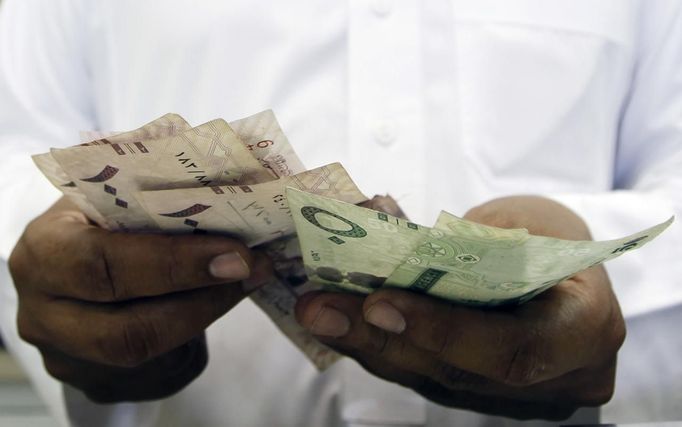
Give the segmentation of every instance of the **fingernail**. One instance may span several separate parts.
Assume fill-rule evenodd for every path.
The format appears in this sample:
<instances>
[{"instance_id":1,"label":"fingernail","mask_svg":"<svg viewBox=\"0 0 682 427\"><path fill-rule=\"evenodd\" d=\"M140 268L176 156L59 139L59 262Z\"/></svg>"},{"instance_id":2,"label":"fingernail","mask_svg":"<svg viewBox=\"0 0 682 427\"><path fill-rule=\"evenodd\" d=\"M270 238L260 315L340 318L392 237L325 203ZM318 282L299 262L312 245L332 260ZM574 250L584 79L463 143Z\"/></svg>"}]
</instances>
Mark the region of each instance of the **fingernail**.
<instances>
[{"instance_id":1,"label":"fingernail","mask_svg":"<svg viewBox=\"0 0 682 427\"><path fill-rule=\"evenodd\" d=\"M405 330L406 326L406 321L400 312L393 306L387 302L383 301L379 301L370 307L364 315L366 321L371 324L387 331L399 334Z\"/></svg>"},{"instance_id":2,"label":"fingernail","mask_svg":"<svg viewBox=\"0 0 682 427\"><path fill-rule=\"evenodd\" d=\"M250 270L247 264L238 252L231 252L229 253L221 254L212 259L209 265L209 272L215 277L220 279L241 280L246 279L250 274Z\"/></svg>"},{"instance_id":3,"label":"fingernail","mask_svg":"<svg viewBox=\"0 0 682 427\"><path fill-rule=\"evenodd\" d=\"M350 319L343 313L330 307L323 307L318 314L311 327L310 330L313 334L334 337L340 337L346 335L350 328Z\"/></svg>"}]
</instances>

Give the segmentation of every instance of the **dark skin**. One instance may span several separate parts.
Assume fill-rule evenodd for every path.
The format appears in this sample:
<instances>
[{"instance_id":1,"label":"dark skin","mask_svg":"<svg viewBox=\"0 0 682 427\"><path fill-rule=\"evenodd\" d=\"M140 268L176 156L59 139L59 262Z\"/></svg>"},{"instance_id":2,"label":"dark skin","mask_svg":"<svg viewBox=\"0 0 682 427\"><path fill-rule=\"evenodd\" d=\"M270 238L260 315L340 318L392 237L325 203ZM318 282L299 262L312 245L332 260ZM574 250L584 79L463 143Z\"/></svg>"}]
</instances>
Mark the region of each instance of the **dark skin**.
<instances>
[{"instance_id":1,"label":"dark skin","mask_svg":"<svg viewBox=\"0 0 682 427\"><path fill-rule=\"evenodd\" d=\"M298 303L297 314L300 323L317 335L322 342L355 359L370 372L389 381L401 384L442 405L521 419L540 418L559 420L567 418L579 407L604 405L613 395L617 352L625 338L625 327L618 303L605 270L599 265L577 274L521 306L493 309L476 309L396 289L380 290L366 297L356 295L320 292L305 295ZM591 240L585 222L564 206L540 197L519 196L493 200L469 211L464 218L484 224L507 228L527 228L531 234L578 240ZM384 198L369 205L399 215L399 208L392 200Z\"/></svg>"},{"instance_id":2,"label":"dark skin","mask_svg":"<svg viewBox=\"0 0 682 427\"><path fill-rule=\"evenodd\" d=\"M208 359L203 330L244 298L249 290L265 283L272 273L268 259L251 251L238 241L222 237L190 235L176 236L109 232L94 225L69 201L62 199L29 225L11 255L9 265L19 297L18 332L24 340L36 346L42 355L46 370L54 377L83 391L91 400L102 403L159 399L174 394L197 377L206 365ZM235 261L215 264L215 259Z\"/></svg>"},{"instance_id":3,"label":"dark skin","mask_svg":"<svg viewBox=\"0 0 682 427\"><path fill-rule=\"evenodd\" d=\"M39 348L47 371L56 378L84 391L95 402L154 400L172 395L196 378L208 362L203 330L247 295L240 283L250 290L267 281L272 271L267 259L251 251L235 240L208 236L177 236L113 233L95 226L67 200L61 200L28 226L8 262L19 296L18 326L21 337ZM595 267L574 276L520 307L486 310L464 307L398 290L382 290L368 296L316 292L303 297L296 308L299 321L326 343L361 362L373 374L404 385L443 405L520 418L564 419L578 407L600 405L612 396L617 351L625 337L623 318L603 267ZM526 227L532 233L568 239L590 239L586 225L573 212L549 200L531 197L515 197L496 200L469 211L467 219L507 228ZM227 268L219 278L211 272L212 259L237 252L248 268L244 271ZM400 216L401 212L390 198L374 198L368 206ZM336 313L335 322L323 324L324 314Z\"/></svg>"}]
</instances>

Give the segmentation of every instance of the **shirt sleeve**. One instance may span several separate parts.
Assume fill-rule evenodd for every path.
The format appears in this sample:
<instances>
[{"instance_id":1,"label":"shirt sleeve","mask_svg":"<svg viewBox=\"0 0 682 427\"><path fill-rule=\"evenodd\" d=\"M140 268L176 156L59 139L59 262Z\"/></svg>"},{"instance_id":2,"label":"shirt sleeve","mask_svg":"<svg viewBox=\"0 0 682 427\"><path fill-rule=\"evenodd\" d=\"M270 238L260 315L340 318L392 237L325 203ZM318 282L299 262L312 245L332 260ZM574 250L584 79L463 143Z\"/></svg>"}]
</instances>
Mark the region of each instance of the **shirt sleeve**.
<instances>
[{"instance_id":1,"label":"shirt sleeve","mask_svg":"<svg viewBox=\"0 0 682 427\"><path fill-rule=\"evenodd\" d=\"M91 129L94 125L93 112L89 102L90 76L83 57L85 18L80 1L6 0L2 6L0 17L0 157L4 164L0 179L0 206L4 207L0 224L0 256L6 260L26 224L58 198L58 193L39 172L29 156L46 151L50 148L72 145L78 142L78 129Z\"/></svg>"},{"instance_id":2,"label":"shirt sleeve","mask_svg":"<svg viewBox=\"0 0 682 427\"><path fill-rule=\"evenodd\" d=\"M153 403L141 404L97 405L89 401L77 390L64 386L46 373L38 350L19 339L16 328L17 297L7 266L7 259L27 223L48 208L60 195L41 174L31 160L30 155L47 151L51 147L63 147L78 143L78 131L97 128L92 101L93 83L87 60L87 23L91 16L87 9L98 2L78 0L4 0L0 9L0 157L2 164L0 171L0 330L9 349L29 377L38 393L60 425L151 425L156 411Z\"/></svg>"},{"instance_id":3,"label":"shirt sleeve","mask_svg":"<svg viewBox=\"0 0 682 427\"><path fill-rule=\"evenodd\" d=\"M656 240L647 246L610 262L606 265L625 315L636 315L682 302L682 265L679 261L679 249L682 244L682 143L682 3L677 1L642 2L641 6L636 59L629 96L621 117L613 183L614 190L607 193L585 194L558 194L550 196L572 208L586 220L597 240L619 238L666 220L672 215L677 215L677 221Z\"/></svg>"}]
</instances>

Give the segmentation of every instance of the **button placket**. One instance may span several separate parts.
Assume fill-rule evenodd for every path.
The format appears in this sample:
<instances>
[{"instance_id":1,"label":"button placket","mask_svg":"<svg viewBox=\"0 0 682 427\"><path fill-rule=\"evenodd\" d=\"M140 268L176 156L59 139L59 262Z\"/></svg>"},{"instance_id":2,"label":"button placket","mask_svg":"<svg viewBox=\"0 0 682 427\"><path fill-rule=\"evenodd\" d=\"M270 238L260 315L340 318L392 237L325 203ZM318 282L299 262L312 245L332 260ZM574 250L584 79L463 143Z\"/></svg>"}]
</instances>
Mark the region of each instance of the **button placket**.
<instances>
[{"instance_id":1,"label":"button placket","mask_svg":"<svg viewBox=\"0 0 682 427\"><path fill-rule=\"evenodd\" d=\"M380 119L376 120L373 126L372 133L374 140L380 145L386 147L393 145L396 141L398 133L396 127L396 122L390 119Z\"/></svg>"},{"instance_id":2,"label":"button placket","mask_svg":"<svg viewBox=\"0 0 682 427\"><path fill-rule=\"evenodd\" d=\"M349 119L350 156L352 160L351 172L367 193L385 194L389 193L401 197L401 202L414 218L419 218L424 204L421 198L426 184L424 179L425 155L422 109L423 94L421 65L422 49L422 29L420 25L422 0L350 0L348 45Z\"/></svg>"},{"instance_id":3,"label":"button placket","mask_svg":"<svg viewBox=\"0 0 682 427\"><path fill-rule=\"evenodd\" d=\"M371 0L371 8L374 14L380 17L384 17L388 16L391 12L393 8L393 0Z\"/></svg>"}]
</instances>

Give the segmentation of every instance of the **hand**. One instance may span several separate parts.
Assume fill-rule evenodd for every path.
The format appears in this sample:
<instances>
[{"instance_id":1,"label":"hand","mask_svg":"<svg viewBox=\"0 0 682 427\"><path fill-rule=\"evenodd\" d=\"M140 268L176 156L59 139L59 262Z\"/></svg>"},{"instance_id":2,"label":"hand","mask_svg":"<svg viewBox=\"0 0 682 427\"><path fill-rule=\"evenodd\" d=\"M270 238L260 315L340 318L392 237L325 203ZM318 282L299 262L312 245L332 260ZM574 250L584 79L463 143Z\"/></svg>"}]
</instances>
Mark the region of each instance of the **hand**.
<instances>
[{"instance_id":1,"label":"hand","mask_svg":"<svg viewBox=\"0 0 682 427\"><path fill-rule=\"evenodd\" d=\"M366 297L348 294L318 292L306 295L298 302L297 315L300 323L325 343L356 360L371 372L387 380L399 383L442 405L523 419L534 418L565 419L580 406L598 406L608 401L613 393L617 351L624 340L625 330L623 318L604 268L598 266L579 273L520 306L491 309L480 309L461 306L429 297L395 289L380 290ZM589 231L581 219L565 207L547 199L536 197L510 197L492 201L467 212L465 218L485 224L510 228L527 228L531 233L566 239L590 240Z\"/></svg>"},{"instance_id":2,"label":"hand","mask_svg":"<svg viewBox=\"0 0 682 427\"><path fill-rule=\"evenodd\" d=\"M94 226L68 200L62 199L28 226L10 257L9 266L19 297L18 330L21 337L39 349L48 372L53 376L82 390L95 402L109 402L157 399L175 393L198 376L208 362L203 330L237 304L247 294L237 282L249 278L243 283L251 289L266 281L270 272L267 259L252 252L238 241L220 237L192 235L177 236L110 232Z\"/></svg>"}]
</instances>

